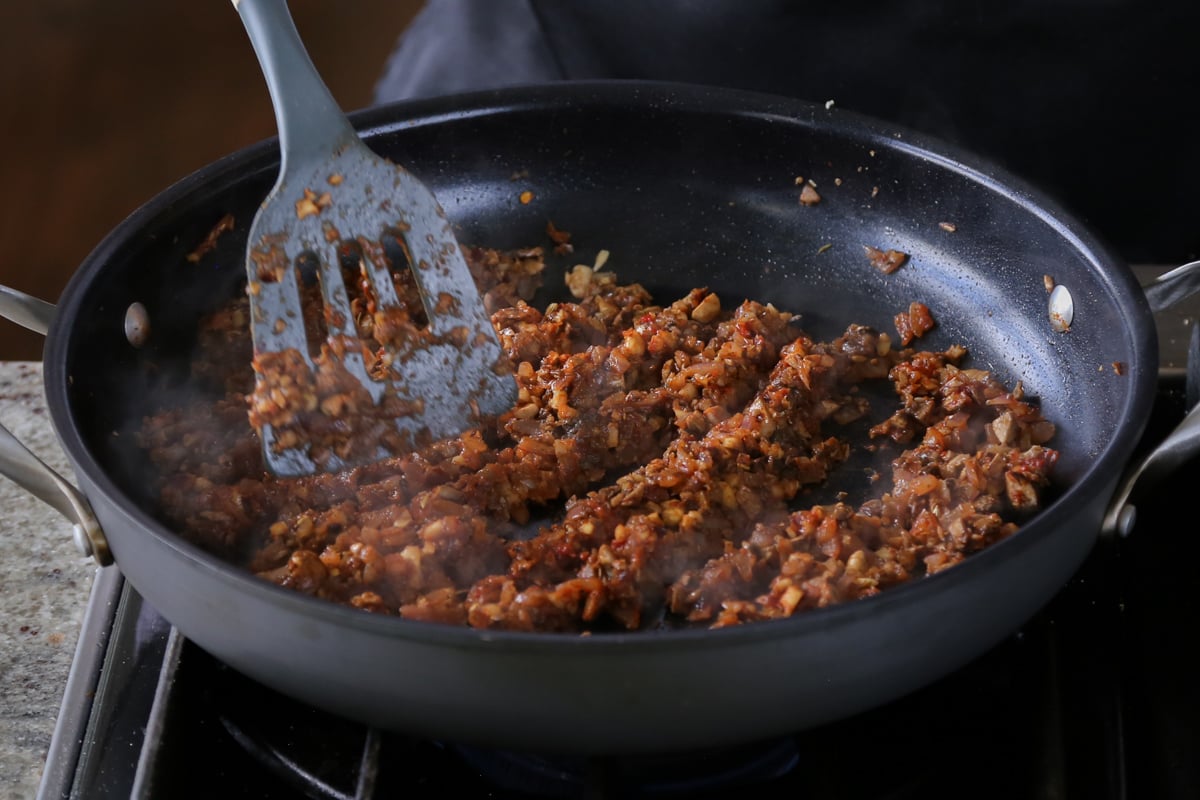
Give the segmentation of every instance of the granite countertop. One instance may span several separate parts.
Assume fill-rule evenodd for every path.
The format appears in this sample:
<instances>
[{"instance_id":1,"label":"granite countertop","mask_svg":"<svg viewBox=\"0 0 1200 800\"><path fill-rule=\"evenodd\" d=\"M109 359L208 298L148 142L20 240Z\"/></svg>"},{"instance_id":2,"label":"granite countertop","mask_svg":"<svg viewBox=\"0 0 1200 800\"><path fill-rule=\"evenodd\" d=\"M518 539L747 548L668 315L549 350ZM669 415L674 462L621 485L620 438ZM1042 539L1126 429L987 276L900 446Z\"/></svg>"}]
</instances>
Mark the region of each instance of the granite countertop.
<instances>
[{"instance_id":1,"label":"granite countertop","mask_svg":"<svg viewBox=\"0 0 1200 800\"><path fill-rule=\"evenodd\" d=\"M0 478L0 536L4 554L0 562L0 739L0 798L31 798L36 796L97 567L92 559L81 556L72 541L71 524L57 512L6 478ZM0 362L0 422L35 454L67 479L74 479L50 421L43 392L41 363Z\"/></svg>"}]
</instances>

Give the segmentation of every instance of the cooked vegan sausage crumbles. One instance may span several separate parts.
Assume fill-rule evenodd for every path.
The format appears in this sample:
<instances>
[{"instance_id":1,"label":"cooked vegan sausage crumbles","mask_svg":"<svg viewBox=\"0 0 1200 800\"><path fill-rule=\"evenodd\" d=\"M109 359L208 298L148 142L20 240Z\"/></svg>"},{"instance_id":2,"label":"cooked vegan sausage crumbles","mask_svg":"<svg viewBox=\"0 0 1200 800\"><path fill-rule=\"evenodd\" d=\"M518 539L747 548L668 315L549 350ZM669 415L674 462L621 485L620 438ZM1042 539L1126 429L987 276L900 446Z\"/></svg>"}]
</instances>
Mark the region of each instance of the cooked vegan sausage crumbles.
<instances>
[{"instance_id":1,"label":"cooked vegan sausage crumbles","mask_svg":"<svg viewBox=\"0 0 1200 800\"><path fill-rule=\"evenodd\" d=\"M454 438L406 450L383 437L391 457L338 472L284 479L267 474L249 414L256 412L246 301L235 301L203 321L191 374L209 393L145 419L137 439L158 471L162 516L189 540L283 587L376 613L447 624L521 631L597 632L687 626L721 627L781 617L868 596L949 567L1011 534L1039 506L1058 453L1047 446L1055 432L1033 401L984 370L967 368L962 345L935 353L912 346L937 323L920 302L896 311L898 347L887 333L854 323L829 342L813 340L792 313L751 299L721 297L702 287L663 301L606 269L577 267L566 276L572 299L538 308L531 304L545 266L540 248L509 252L467 247L467 257L519 385L519 402L509 413ZM807 490L822 486L858 452L876 452L882 459L870 492L814 504ZM409 277L396 276L397 291L414 308L421 307ZM384 336L365 312L356 319L362 336ZM309 287L304 303L319 310L319 290Z\"/></svg>"}]
</instances>

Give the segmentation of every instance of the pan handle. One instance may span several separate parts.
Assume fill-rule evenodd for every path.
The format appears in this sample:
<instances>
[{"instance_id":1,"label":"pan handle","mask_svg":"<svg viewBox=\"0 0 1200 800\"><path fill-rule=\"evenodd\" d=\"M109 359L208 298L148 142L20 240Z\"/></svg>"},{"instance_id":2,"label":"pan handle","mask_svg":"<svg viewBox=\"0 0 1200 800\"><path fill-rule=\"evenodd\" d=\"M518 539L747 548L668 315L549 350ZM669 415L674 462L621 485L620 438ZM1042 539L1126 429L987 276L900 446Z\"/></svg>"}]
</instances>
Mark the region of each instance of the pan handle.
<instances>
[{"instance_id":1,"label":"pan handle","mask_svg":"<svg viewBox=\"0 0 1200 800\"><path fill-rule=\"evenodd\" d=\"M1135 526L1137 502L1146 497L1150 490L1184 464L1200 453L1200 404L1194 404L1185 417L1167 437L1124 476L1109 506L1101 526L1101 534L1127 536ZM1159 313L1200 290L1200 261L1193 261L1165 273L1143 288L1153 312ZM1187 361L1187 378L1189 402L1200 384L1200 330L1199 323L1193 323Z\"/></svg>"},{"instance_id":2,"label":"pan handle","mask_svg":"<svg viewBox=\"0 0 1200 800\"><path fill-rule=\"evenodd\" d=\"M1155 280L1143 287L1144 292L1153 312L1158 313L1195 294L1200 290L1200 261L1191 261L1158 276Z\"/></svg>"},{"instance_id":3,"label":"pan handle","mask_svg":"<svg viewBox=\"0 0 1200 800\"><path fill-rule=\"evenodd\" d=\"M72 524L75 543L83 555L92 557L101 567L113 563L113 558L105 536L88 502L82 493L24 446L7 428L0 424L0 473L58 511ZM7 287L0 285L0 316L43 335L48 331L54 315L54 305Z\"/></svg>"}]
</instances>

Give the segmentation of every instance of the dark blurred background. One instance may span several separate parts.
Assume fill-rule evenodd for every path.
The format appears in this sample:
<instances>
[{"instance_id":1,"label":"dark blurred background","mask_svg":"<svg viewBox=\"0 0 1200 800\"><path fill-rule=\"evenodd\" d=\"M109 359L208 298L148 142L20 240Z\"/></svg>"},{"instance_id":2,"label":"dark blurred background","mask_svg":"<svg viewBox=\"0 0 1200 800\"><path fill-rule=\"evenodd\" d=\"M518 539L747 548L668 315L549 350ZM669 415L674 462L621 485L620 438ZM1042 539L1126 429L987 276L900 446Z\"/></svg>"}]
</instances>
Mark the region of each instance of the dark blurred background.
<instances>
[{"instance_id":1,"label":"dark blurred background","mask_svg":"<svg viewBox=\"0 0 1200 800\"><path fill-rule=\"evenodd\" d=\"M166 3L149 0L40 0L0 3L0 145L0 283L54 303L83 258L121 220L160 191L204 165L242 147L276 134L267 88L239 17L228 0L194 0ZM312 58L338 102L347 112L366 106L389 51L421 5L420 0L290 0L291 11ZM0 318L0 360L40 360L44 339Z\"/></svg>"}]
</instances>

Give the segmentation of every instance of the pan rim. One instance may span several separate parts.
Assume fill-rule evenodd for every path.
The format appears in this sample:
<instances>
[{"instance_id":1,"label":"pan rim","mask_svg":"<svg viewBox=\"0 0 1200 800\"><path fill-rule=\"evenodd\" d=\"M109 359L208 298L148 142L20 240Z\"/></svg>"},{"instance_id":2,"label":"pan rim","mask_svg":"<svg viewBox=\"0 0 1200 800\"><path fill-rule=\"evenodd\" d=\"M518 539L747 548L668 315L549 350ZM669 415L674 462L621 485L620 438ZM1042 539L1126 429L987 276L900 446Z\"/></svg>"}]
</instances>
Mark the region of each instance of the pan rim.
<instances>
[{"instance_id":1,"label":"pan rim","mask_svg":"<svg viewBox=\"0 0 1200 800\"><path fill-rule=\"evenodd\" d=\"M803 636L909 605L931 592L949 591L999 563L1017 559L1037 543L1039 535L1051 535L1103 490L1115 462L1122 468L1143 430L1151 406L1156 370L1143 363L1129 365L1130 388L1120 423L1089 469L1020 531L950 569L890 589L876 596L805 612L792 617L729 627L607 633L590 635L483 630L380 616L304 595L267 582L212 555L178 535L132 501L103 468L75 424L69 388L69 329L93 276L138 231L164 209L237 175L277 165L277 137L270 137L210 163L160 192L113 229L84 260L64 290L45 348L45 389L52 421L69 459L128 519L198 567L270 603L292 608L309 617L376 635L463 648L509 647L516 651L541 652L577 648L596 653L653 651L661 648L735 646L766 638ZM932 137L850 111L797 99L735 89L664 82L600 80L511 87L372 107L349 115L356 128L368 135L482 115L510 114L568 100L576 104L640 104L638 108L713 113L715 100L724 113L757 116L796 124L815 125L918 153L987 186L1061 232L1097 268L1112 295L1130 304L1122 310L1133 325L1126 335L1157 342L1148 304L1132 273L1107 245L1043 192L993 163Z\"/></svg>"}]
</instances>

